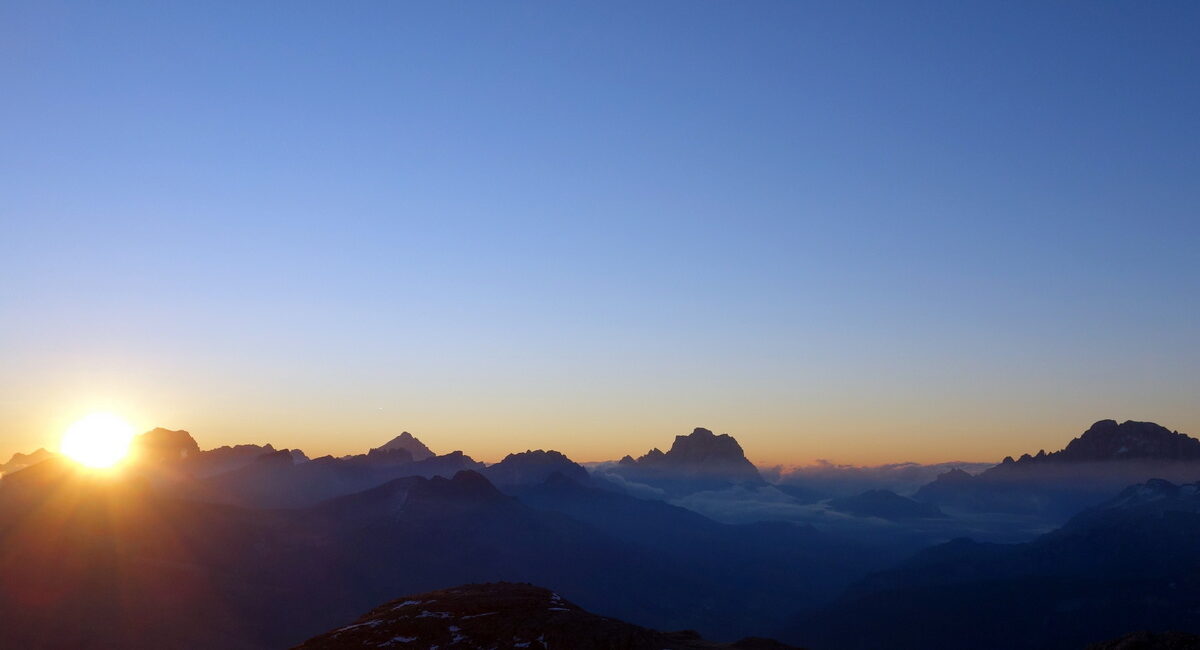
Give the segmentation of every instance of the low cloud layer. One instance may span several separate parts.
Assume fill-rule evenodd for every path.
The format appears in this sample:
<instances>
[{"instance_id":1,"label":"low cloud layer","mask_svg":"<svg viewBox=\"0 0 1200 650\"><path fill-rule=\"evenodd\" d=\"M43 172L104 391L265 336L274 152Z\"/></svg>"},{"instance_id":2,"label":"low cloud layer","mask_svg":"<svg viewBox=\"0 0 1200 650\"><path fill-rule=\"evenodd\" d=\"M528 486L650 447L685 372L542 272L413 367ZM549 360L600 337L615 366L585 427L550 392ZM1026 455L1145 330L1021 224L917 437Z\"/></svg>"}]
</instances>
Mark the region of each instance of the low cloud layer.
<instances>
[{"instance_id":1,"label":"low cloud layer","mask_svg":"<svg viewBox=\"0 0 1200 650\"><path fill-rule=\"evenodd\" d=\"M812 466L760 468L760 473L770 482L782 485L799 487L811 492L816 496L833 497L854 495L870 489L887 489L905 496L913 494L923 485L935 480L937 476L953 469L959 469L975 475L996 463L949 462L933 464L897 463L874 466L864 466L836 464L826 460L818 460Z\"/></svg>"}]
</instances>

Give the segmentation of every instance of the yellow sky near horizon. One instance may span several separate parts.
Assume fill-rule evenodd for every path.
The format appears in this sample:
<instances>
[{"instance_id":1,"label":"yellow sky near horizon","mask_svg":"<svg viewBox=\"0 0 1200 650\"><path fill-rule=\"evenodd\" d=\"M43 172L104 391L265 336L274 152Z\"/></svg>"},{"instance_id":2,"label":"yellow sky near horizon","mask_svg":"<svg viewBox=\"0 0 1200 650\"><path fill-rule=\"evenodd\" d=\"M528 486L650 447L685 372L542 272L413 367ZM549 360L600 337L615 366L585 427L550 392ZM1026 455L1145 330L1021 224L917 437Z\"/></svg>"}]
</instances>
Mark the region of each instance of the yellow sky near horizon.
<instances>
[{"instance_id":1,"label":"yellow sky near horizon","mask_svg":"<svg viewBox=\"0 0 1200 650\"><path fill-rule=\"evenodd\" d=\"M1041 418L1038 413L1000 423L962 423L950 417L924 419L872 418L867 413L855 419L822 418L817 414L782 425L765 417L683 417L667 413L630 416L590 414L573 422L555 414L459 414L458 418L436 418L433 413L417 411L404 416L387 413L384 409L331 423L302 412L236 416L226 413L170 412L110 401L60 409L48 416L0 417L0 457L4 460L17 451L27 453L41 447L56 451L63 432L76 420L96 410L117 413L131 422L139 432L158 427L189 430L203 449L244 443L271 444L278 448L300 448L312 457L361 453L409 430L437 453L461 450L479 461L496 462L508 453L534 449L555 449L580 462L615 460L626 454L638 456L653 447L668 450L675 436L690 433L696 426L735 436L752 462L761 467L810 465L819 460L852 465L876 465L901 462L997 462L1005 456L1060 449L1097 419L1155 419L1106 413ZM1188 433L1196 431L1178 422L1160 418L1159 424Z\"/></svg>"}]
</instances>

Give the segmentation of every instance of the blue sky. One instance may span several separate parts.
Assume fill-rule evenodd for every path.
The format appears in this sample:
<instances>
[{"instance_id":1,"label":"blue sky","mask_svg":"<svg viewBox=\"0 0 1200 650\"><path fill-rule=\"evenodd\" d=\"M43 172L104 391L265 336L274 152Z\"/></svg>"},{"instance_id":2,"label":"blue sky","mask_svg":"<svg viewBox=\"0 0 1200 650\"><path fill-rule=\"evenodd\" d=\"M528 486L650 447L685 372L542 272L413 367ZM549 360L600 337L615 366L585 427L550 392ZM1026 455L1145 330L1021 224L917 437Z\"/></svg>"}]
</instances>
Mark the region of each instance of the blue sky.
<instances>
[{"instance_id":1,"label":"blue sky","mask_svg":"<svg viewBox=\"0 0 1200 650\"><path fill-rule=\"evenodd\" d=\"M191 429L205 446L251 439L344 454L408 428L440 451L458 447L487 459L520 447L554 447L587 461L644 451L698 425L733 433L759 462L987 459L1060 446L1097 418L1148 419L1197 435L1200 202L1200 8L1190 3L117 3L109 5L20 2L0 6L0 278L0 453L49 444L70 421L95 408L121 411L140 425Z\"/></svg>"}]
</instances>

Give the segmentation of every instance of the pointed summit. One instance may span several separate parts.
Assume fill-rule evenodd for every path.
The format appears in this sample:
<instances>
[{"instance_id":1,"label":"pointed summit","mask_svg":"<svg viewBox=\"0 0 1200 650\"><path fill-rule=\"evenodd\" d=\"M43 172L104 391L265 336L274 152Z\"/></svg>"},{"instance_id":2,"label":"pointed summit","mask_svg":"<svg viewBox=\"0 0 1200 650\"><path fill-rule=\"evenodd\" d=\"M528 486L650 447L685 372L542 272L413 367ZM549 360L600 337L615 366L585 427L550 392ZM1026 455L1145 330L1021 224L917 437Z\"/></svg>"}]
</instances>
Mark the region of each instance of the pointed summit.
<instances>
[{"instance_id":1,"label":"pointed summit","mask_svg":"<svg viewBox=\"0 0 1200 650\"><path fill-rule=\"evenodd\" d=\"M420 461L436 456L433 452L418 439L409 432L405 431L384 445L370 451L382 451L389 452L395 450L404 450L410 453L413 461Z\"/></svg>"}]
</instances>

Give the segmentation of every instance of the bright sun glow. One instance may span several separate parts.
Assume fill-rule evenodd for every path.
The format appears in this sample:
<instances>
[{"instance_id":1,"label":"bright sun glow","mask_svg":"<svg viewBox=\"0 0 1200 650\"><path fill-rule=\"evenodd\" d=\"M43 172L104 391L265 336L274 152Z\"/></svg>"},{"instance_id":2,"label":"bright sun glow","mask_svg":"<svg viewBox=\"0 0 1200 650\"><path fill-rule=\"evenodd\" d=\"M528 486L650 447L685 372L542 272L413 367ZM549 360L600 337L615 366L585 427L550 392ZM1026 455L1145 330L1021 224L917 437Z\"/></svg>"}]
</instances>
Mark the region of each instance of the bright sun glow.
<instances>
[{"instance_id":1,"label":"bright sun glow","mask_svg":"<svg viewBox=\"0 0 1200 650\"><path fill-rule=\"evenodd\" d=\"M134 427L126 421L118 416L108 413L93 413L71 425L62 438L60 449L61 453L79 463L93 468L108 468L114 466L127 456L135 432Z\"/></svg>"}]
</instances>

